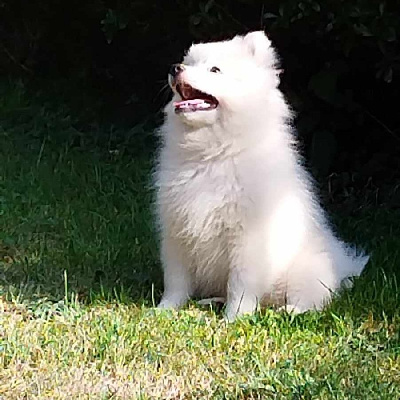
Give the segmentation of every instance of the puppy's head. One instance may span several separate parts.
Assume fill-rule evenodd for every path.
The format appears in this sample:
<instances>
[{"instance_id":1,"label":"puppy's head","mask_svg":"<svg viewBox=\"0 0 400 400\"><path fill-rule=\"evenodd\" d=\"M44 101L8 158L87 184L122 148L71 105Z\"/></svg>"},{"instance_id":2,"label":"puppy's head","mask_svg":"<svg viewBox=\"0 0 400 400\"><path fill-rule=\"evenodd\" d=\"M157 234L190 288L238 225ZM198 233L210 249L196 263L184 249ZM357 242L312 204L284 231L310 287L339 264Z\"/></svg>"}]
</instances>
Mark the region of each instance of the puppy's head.
<instances>
[{"instance_id":1,"label":"puppy's head","mask_svg":"<svg viewBox=\"0 0 400 400\"><path fill-rule=\"evenodd\" d=\"M185 124L199 126L214 124L219 120L225 120L233 113L242 113L249 116L262 109L262 104L268 95L268 91L276 88L279 82L276 66L276 56L269 40L263 32L253 32L243 36L237 36L231 40L219 42L192 45L181 63L172 65L168 78L169 84L173 91L174 95L171 103L167 105L167 113L170 117L177 118Z\"/></svg>"}]
</instances>

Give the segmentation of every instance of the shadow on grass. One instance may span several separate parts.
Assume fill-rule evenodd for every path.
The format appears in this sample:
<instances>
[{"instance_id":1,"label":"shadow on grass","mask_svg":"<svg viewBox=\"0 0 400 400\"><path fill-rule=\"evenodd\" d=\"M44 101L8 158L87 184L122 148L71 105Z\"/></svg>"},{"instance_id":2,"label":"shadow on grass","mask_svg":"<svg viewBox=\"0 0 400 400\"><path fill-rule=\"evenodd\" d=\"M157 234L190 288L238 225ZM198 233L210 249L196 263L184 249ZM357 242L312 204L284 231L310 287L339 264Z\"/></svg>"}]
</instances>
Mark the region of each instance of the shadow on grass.
<instances>
[{"instance_id":1,"label":"shadow on grass","mask_svg":"<svg viewBox=\"0 0 400 400\"><path fill-rule=\"evenodd\" d=\"M162 288L157 239L152 212L153 194L150 189L152 154L130 155L124 147L72 147L70 141L57 145L47 142L43 133L37 138L4 132L1 135L0 164L0 293L34 299L45 297L57 301L73 294L86 303L99 299L143 303L151 305L158 300ZM340 221L340 232L347 240L366 246L372 258L364 275L357 282L353 290L345 292L331 307L337 313L367 314L371 311L383 315L392 315L400 306L398 286L400 239L400 212L375 209L365 212L357 218Z\"/></svg>"},{"instance_id":2,"label":"shadow on grass","mask_svg":"<svg viewBox=\"0 0 400 400\"><path fill-rule=\"evenodd\" d=\"M38 139L32 138L32 132L25 137L20 133L1 132L0 163L0 294L23 295L27 298L47 297L56 300L64 298L66 292L76 293L84 302L99 298L111 299L115 298L148 303L159 294L161 287L161 275L158 260L158 247L152 212L153 195L151 191L151 154L131 156L124 147L112 148L72 147L70 142L55 145L42 136Z\"/></svg>"}]
</instances>

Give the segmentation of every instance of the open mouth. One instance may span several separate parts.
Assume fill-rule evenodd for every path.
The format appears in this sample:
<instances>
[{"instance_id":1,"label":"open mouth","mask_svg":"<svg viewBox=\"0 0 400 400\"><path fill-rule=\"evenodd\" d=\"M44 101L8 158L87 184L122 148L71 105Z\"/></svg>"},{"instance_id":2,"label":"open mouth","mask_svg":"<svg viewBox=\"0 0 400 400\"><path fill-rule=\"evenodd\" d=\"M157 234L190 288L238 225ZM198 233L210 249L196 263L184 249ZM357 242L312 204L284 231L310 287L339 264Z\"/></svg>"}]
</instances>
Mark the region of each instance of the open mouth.
<instances>
[{"instance_id":1,"label":"open mouth","mask_svg":"<svg viewBox=\"0 0 400 400\"><path fill-rule=\"evenodd\" d=\"M194 88L186 83L178 83L176 86L176 90L182 99L182 101L174 102L175 112L177 113L186 112L205 111L209 110L214 109L218 106L218 100L214 97L208 94Z\"/></svg>"}]
</instances>

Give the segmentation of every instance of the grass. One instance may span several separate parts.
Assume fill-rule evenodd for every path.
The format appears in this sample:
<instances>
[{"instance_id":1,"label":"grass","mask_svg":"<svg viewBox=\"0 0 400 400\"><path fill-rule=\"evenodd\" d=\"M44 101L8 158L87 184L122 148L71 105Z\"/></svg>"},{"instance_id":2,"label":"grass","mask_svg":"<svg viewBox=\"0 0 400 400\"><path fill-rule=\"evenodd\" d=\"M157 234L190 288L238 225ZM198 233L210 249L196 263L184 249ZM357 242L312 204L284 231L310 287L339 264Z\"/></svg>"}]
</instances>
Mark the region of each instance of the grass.
<instances>
[{"instance_id":1,"label":"grass","mask_svg":"<svg viewBox=\"0 0 400 400\"><path fill-rule=\"evenodd\" d=\"M152 155L143 143L144 130L135 130L122 144L112 132L102 144L93 130L85 134L77 130L65 111L49 112L46 107L24 103L24 97L14 90L0 106L0 327L0 399L345 399L398 399L400 395L400 291L398 287L400 255L400 211L371 209L351 218L338 220L342 236L366 246L372 257L366 273L357 281L353 290L345 292L324 311L295 316L264 310L230 324L225 323L219 310L199 306L194 302L179 312L155 310L152 306L158 299L162 289L156 237L151 210L152 194L149 188Z\"/></svg>"}]
</instances>

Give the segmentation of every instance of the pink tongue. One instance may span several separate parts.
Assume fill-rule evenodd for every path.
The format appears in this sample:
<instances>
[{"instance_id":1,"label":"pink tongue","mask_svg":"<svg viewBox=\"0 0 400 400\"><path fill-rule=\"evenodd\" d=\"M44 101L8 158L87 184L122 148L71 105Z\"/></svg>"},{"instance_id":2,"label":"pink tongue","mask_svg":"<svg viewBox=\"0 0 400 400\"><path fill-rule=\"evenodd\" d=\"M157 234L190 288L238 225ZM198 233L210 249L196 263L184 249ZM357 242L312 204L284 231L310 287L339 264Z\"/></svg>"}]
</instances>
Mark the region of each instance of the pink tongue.
<instances>
[{"instance_id":1,"label":"pink tongue","mask_svg":"<svg viewBox=\"0 0 400 400\"><path fill-rule=\"evenodd\" d=\"M200 99L192 99L190 100L186 100L178 102L174 102L173 104L175 108L179 108L191 106L195 106L199 104L202 104L204 101Z\"/></svg>"}]
</instances>

